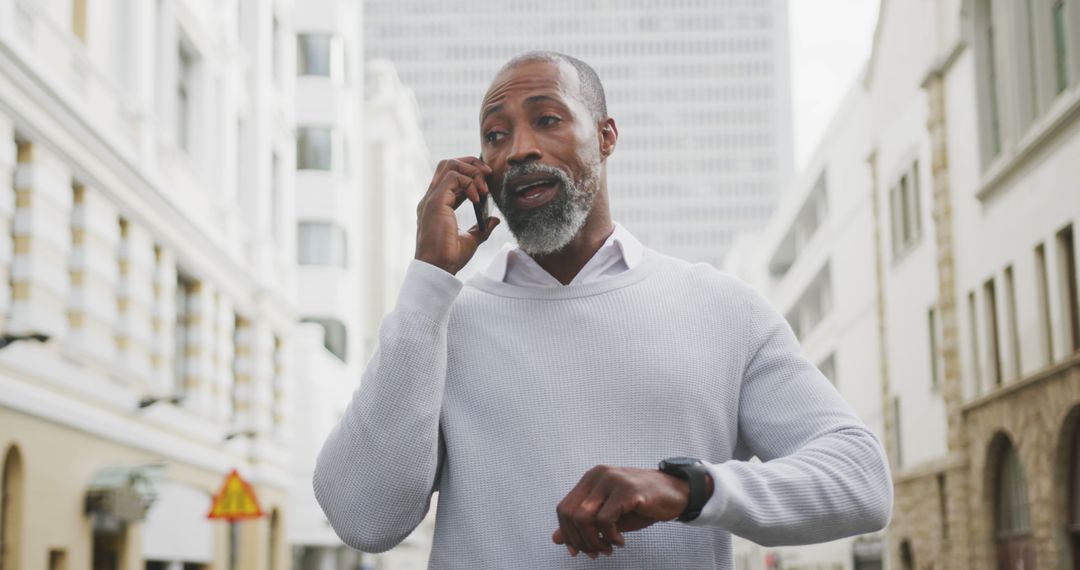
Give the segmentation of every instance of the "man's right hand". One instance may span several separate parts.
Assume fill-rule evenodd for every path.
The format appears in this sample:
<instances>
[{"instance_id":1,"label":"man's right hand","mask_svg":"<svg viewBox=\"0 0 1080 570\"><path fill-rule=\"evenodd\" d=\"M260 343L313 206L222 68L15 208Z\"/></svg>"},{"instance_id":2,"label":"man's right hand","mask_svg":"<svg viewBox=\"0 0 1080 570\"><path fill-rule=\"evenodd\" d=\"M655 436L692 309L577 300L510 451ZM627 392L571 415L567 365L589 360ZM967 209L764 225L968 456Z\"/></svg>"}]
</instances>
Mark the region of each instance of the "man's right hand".
<instances>
[{"instance_id":1,"label":"man's right hand","mask_svg":"<svg viewBox=\"0 0 1080 570\"><path fill-rule=\"evenodd\" d=\"M465 233L459 230L455 211L466 199L476 203L489 192L485 177L492 173L492 169L477 157L464 157L456 159L443 160L438 164L430 186L417 208L418 220L415 259L429 263L455 275L471 258L479 246L499 223L499 218L488 217L486 232L482 232L476 224Z\"/></svg>"}]
</instances>

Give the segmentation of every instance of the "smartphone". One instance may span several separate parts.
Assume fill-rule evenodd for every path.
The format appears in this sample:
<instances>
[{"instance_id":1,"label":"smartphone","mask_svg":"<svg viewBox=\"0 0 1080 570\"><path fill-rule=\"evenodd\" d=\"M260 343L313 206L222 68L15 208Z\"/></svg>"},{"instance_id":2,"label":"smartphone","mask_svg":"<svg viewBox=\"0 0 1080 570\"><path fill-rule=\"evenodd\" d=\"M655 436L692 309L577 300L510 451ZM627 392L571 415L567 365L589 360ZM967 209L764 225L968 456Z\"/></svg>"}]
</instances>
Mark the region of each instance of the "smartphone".
<instances>
[{"instance_id":1,"label":"smartphone","mask_svg":"<svg viewBox=\"0 0 1080 570\"><path fill-rule=\"evenodd\" d=\"M477 220L477 224L482 236L487 237L487 221L490 209L489 204L490 199L488 194L485 194L480 197L480 201L478 203L474 203L473 205Z\"/></svg>"},{"instance_id":2,"label":"smartphone","mask_svg":"<svg viewBox=\"0 0 1080 570\"><path fill-rule=\"evenodd\" d=\"M480 202L473 204L475 214L477 221L477 225L483 237L487 238L487 220L490 214L490 208L489 204L490 200L489 194L485 194L480 197ZM483 155L481 152L478 157L483 161ZM487 179L485 176L485 180L487 183Z\"/></svg>"}]
</instances>

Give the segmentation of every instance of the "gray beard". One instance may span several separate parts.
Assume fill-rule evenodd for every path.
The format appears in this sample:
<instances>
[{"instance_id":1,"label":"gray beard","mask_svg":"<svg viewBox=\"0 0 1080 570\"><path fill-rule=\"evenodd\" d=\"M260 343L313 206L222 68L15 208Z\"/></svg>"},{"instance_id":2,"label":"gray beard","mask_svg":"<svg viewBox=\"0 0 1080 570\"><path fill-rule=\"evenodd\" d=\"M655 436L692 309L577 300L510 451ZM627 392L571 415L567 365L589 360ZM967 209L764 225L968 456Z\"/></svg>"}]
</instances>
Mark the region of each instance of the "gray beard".
<instances>
[{"instance_id":1,"label":"gray beard","mask_svg":"<svg viewBox=\"0 0 1080 570\"><path fill-rule=\"evenodd\" d=\"M575 183L564 170L550 166L531 163L510 167L503 177L502 192L493 193L496 203L506 220L509 228L523 251L530 255L544 255L558 251L566 247L578 233L584 224L590 211L599 188L599 176L600 164L590 165L583 179ZM506 191L508 180L515 177L540 173L549 174L556 178L561 189L551 201L537 208L529 210L520 210L515 206L512 195Z\"/></svg>"}]
</instances>

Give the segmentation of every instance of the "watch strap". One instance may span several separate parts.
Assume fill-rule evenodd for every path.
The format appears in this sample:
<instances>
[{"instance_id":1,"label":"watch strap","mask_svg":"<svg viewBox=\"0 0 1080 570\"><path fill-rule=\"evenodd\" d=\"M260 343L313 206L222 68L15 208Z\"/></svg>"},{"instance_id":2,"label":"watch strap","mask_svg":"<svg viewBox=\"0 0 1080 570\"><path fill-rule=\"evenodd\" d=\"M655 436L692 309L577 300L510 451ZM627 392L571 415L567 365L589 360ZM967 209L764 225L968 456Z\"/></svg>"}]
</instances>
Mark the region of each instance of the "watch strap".
<instances>
[{"instance_id":1,"label":"watch strap","mask_svg":"<svg viewBox=\"0 0 1080 570\"><path fill-rule=\"evenodd\" d=\"M676 520L680 522L688 522L697 518L709 499L706 477L708 476L707 468L699 459L691 463L684 461L676 462L665 460L660 462L659 469L664 473L681 478L687 481L689 486L689 491L687 504L684 510Z\"/></svg>"}]
</instances>

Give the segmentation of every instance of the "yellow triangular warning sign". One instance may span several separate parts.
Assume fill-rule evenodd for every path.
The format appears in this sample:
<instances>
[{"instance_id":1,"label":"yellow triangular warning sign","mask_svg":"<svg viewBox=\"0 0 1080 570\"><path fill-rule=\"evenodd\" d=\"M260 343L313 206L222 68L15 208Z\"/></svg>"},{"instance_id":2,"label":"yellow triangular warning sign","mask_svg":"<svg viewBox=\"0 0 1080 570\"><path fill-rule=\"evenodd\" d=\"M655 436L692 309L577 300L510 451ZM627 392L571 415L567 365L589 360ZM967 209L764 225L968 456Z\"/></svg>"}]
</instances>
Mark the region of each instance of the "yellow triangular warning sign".
<instances>
[{"instance_id":1,"label":"yellow triangular warning sign","mask_svg":"<svg viewBox=\"0 0 1080 570\"><path fill-rule=\"evenodd\" d=\"M250 485L239 476L238 472L234 469L226 478L219 492L215 497L208 518L213 519L226 519L231 520L262 517L262 513L254 492Z\"/></svg>"}]
</instances>

